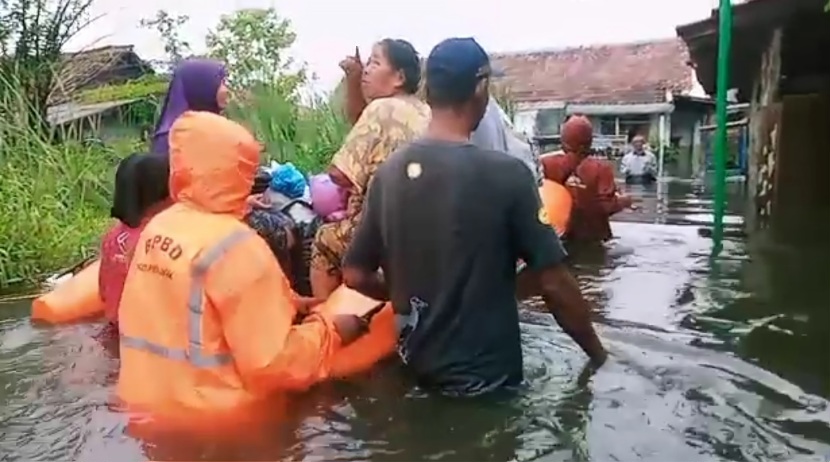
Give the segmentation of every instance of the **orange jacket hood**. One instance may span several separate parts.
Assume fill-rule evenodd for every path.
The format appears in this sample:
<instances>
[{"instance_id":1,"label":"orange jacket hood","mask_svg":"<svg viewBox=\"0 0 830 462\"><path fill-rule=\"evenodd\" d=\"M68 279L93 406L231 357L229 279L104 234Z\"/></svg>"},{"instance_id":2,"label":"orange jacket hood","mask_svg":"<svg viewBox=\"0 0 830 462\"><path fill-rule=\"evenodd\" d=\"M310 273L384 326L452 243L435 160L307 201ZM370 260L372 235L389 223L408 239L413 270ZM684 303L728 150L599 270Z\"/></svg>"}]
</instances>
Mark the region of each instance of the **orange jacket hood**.
<instances>
[{"instance_id":1,"label":"orange jacket hood","mask_svg":"<svg viewBox=\"0 0 830 462\"><path fill-rule=\"evenodd\" d=\"M206 112L189 111L180 116L172 126L169 137L170 151L170 193L174 201L188 205L208 213L229 214L239 217L243 216L259 162L260 145L249 131L240 125L221 116Z\"/></svg>"}]
</instances>

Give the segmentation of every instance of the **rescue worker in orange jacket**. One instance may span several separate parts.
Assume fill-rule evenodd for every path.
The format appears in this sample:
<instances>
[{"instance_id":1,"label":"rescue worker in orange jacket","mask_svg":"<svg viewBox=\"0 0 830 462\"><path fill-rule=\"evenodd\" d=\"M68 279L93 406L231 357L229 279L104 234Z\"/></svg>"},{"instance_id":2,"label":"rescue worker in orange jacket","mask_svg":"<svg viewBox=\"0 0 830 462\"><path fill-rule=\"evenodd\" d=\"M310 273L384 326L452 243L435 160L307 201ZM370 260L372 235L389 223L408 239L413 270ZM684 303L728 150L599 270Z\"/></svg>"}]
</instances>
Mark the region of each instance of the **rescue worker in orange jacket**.
<instances>
[{"instance_id":1,"label":"rescue worker in orange jacket","mask_svg":"<svg viewBox=\"0 0 830 462\"><path fill-rule=\"evenodd\" d=\"M241 221L259 161L260 146L245 128L221 116L205 112L187 112L174 123L170 133L170 191L174 204L154 217L140 235L125 284L119 311L121 364L117 392L122 402L129 408L174 416L182 411L234 411L238 408L255 408L276 390L300 390L327 377L329 359L340 346L350 343L365 332L365 322L353 315L326 316L313 310L301 324L292 324L300 304L266 243Z\"/></svg>"}]
</instances>

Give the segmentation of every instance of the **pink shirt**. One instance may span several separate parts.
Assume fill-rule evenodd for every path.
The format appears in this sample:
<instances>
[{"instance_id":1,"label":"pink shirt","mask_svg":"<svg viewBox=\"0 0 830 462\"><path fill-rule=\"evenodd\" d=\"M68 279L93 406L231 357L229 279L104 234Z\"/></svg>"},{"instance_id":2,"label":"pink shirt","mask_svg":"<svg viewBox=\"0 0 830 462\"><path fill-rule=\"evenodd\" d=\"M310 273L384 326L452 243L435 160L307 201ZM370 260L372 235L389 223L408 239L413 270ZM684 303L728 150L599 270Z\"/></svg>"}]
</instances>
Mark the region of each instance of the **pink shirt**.
<instances>
[{"instance_id":1,"label":"pink shirt","mask_svg":"<svg viewBox=\"0 0 830 462\"><path fill-rule=\"evenodd\" d=\"M115 225L104 235L101 246L101 263L98 280L100 297L105 307L105 317L116 327L118 323L118 309L128 271L137 241L147 222L157 213L166 208L169 204L165 203L156 208L151 209L138 228L131 228L120 222Z\"/></svg>"}]
</instances>

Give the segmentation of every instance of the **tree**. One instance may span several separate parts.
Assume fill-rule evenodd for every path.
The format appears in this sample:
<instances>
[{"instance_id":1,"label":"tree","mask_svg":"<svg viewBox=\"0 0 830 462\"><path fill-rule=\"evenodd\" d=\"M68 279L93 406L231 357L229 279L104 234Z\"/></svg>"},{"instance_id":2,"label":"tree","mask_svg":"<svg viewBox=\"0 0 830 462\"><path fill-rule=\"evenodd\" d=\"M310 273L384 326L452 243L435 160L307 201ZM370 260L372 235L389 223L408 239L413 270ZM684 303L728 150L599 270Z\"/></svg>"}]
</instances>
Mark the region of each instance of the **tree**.
<instances>
[{"instance_id":1,"label":"tree","mask_svg":"<svg viewBox=\"0 0 830 462\"><path fill-rule=\"evenodd\" d=\"M185 15L180 15L172 16L165 10L158 10L154 18L145 18L140 21L140 26L147 29L154 29L159 35L164 45L164 49L168 60L166 64L172 69L190 53L190 43L180 38L180 27L189 21L189 16Z\"/></svg>"},{"instance_id":2,"label":"tree","mask_svg":"<svg viewBox=\"0 0 830 462\"><path fill-rule=\"evenodd\" d=\"M94 0L7 0L0 3L0 90L6 98L13 96L24 100L30 117L27 122L34 128L45 128L48 99L64 63L61 54L62 47L76 34L92 22L89 13ZM21 93L9 96L9 92Z\"/></svg>"},{"instance_id":3,"label":"tree","mask_svg":"<svg viewBox=\"0 0 830 462\"><path fill-rule=\"evenodd\" d=\"M305 69L292 70L294 61L286 55L286 51L295 41L296 35L291 29L290 21L279 16L273 8L265 9L243 9L222 17L216 28L208 32L206 42L209 57L221 60L227 64L229 69L228 84L233 87L249 89L261 85L277 89L282 95L294 96L297 90L307 79Z\"/></svg>"}]
</instances>

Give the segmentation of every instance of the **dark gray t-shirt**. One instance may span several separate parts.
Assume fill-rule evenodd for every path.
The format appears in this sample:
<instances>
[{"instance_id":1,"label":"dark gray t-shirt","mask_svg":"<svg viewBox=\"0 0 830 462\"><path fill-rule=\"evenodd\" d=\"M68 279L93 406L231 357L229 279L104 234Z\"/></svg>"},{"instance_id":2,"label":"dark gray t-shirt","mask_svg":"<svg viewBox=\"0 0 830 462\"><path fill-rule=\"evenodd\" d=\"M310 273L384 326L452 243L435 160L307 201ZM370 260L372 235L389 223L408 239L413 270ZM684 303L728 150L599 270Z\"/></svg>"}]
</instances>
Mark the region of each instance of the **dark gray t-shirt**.
<instances>
[{"instance_id":1,"label":"dark gray t-shirt","mask_svg":"<svg viewBox=\"0 0 830 462\"><path fill-rule=\"evenodd\" d=\"M388 282L400 329L399 354L423 385L436 387L450 395L473 395L520 384L523 378L515 275L517 259L521 259L534 269L559 264L566 255L556 234L545 221L538 192L529 169L520 161L501 152L482 150L471 144L420 139L395 152L378 170L371 183L361 221L345 258L345 265L372 271L381 267Z\"/></svg>"}]
</instances>

